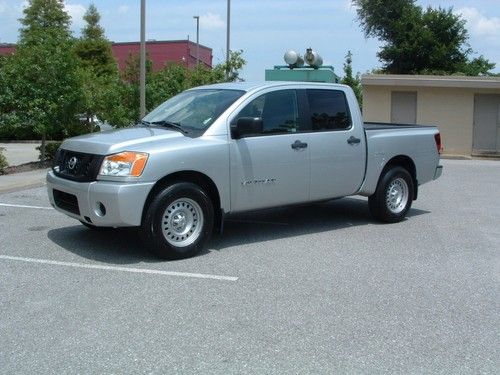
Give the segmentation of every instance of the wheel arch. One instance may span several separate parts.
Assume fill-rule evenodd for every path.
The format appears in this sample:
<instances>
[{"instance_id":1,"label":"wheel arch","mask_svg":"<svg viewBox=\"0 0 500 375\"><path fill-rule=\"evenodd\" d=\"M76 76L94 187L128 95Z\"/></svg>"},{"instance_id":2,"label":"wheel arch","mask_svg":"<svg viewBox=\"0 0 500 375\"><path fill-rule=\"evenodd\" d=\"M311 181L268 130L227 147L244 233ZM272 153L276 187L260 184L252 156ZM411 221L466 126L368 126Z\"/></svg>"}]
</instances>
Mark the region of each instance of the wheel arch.
<instances>
[{"instance_id":1,"label":"wheel arch","mask_svg":"<svg viewBox=\"0 0 500 375\"><path fill-rule=\"evenodd\" d=\"M398 166L403 168L407 170L411 176L413 181L413 200L417 200L418 190L418 182L416 168L414 161L410 157L406 155L397 155L389 160L384 166L378 180L377 185L383 177L387 170L393 167Z\"/></svg>"},{"instance_id":2,"label":"wheel arch","mask_svg":"<svg viewBox=\"0 0 500 375\"><path fill-rule=\"evenodd\" d=\"M220 194L216 184L210 177L203 173L192 170L186 170L184 171L180 171L169 174L157 181L150 191L146 199L143 209L141 223L144 223L144 219L151 202L160 191L173 184L180 182L189 182L197 185L205 191L208 195L213 204L215 217L214 218L214 227L216 230L220 230L222 226L222 221L224 213L221 204Z\"/></svg>"}]
</instances>

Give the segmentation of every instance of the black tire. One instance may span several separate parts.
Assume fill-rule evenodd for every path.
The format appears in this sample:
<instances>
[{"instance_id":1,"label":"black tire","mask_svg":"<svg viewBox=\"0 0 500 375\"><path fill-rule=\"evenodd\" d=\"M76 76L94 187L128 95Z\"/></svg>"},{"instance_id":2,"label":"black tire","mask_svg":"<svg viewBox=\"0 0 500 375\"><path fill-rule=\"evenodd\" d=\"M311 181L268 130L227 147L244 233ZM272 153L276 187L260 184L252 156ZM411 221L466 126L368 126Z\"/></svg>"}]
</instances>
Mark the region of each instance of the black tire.
<instances>
[{"instance_id":1,"label":"black tire","mask_svg":"<svg viewBox=\"0 0 500 375\"><path fill-rule=\"evenodd\" d=\"M143 239L154 254L165 259L178 259L192 256L202 251L211 236L214 220L214 211L212 203L207 194L198 186L192 183L182 182L171 185L159 192L153 199L147 209L140 231Z\"/></svg>"},{"instance_id":2,"label":"black tire","mask_svg":"<svg viewBox=\"0 0 500 375\"><path fill-rule=\"evenodd\" d=\"M375 193L369 197L369 208L372 215L377 220L388 223L393 223L402 221L405 217L412 204L414 191L414 185L412 177L406 169L397 166L386 169L379 181Z\"/></svg>"},{"instance_id":3,"label":"black tire","mask_svg":"<svg viewBox=\"0 0 500 375\"><path fill-rule=\"evenodd\" d=\"M114 227L104 227L96 226L86 222L82 221L80 221L84 226L95 231L109 231L115 229Z\"/></svg>"}]
</instances>

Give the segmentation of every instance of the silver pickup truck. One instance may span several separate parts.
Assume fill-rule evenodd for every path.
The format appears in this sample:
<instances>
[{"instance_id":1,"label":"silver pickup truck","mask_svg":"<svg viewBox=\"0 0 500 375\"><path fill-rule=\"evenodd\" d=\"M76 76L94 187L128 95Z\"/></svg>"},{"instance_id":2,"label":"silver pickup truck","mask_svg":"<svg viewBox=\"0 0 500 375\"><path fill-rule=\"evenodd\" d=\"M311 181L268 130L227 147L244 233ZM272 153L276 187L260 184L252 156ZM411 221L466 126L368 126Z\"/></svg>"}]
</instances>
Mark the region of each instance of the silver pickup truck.
<instances>
[{"instance_id":1,"label":"silver pickup truck","mask_svg":"<svg viewBox=\"0 0 500 375\"><path fill-rule=\"evenodd\" d=\"M436 127L428 126L364 123L353 91L347 86L335 84L285 82L245 83L213 84L188 90L168 100L151 112L137 125L129 128L85 135L65 140L57 153L53 168L47 174L47 185L50 202L58 210L94 229L114 227L138 227L144 241L161 258L178 258L192 256L201 250L214 230L221 230L225 214L280 206L322 201L353 195L366 195L373 218L389 223L402 221L417 196L418 186L439 177L443 169L439 164L441 145L440 135Z\"/></svg>"}]
</instances>

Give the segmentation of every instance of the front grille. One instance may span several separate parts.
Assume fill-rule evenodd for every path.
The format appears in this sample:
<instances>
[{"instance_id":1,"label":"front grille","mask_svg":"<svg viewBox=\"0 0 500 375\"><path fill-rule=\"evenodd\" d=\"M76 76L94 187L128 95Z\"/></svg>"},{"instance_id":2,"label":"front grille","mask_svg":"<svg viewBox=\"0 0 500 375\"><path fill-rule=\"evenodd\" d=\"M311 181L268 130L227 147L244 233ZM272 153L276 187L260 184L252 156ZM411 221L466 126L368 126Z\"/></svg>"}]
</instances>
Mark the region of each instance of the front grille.
<instances>
[{"instance_id":1,"label":"front grille","mask_svg":"<svg viewBox=\"0 0 500 375\"><path fill-rule=\"evenodd\" d=\"M88 182L95 181L99 172L100 167L104 156L71 151L62 149L59 149L54 160L53 171L59 177L80 182Z\"/></svg>"},{"instance_id":2,"label":"front grille","mask_svg":"<svg viewBox=\"0 0 500 375\"><path fill-rule=\"evenodd\" d=\"M76 215L80 215L80 211L79 209L77 197L75 195L67 193L54 189L53 194L55 205L60 208Z\"/></svg>"}]
</instances>

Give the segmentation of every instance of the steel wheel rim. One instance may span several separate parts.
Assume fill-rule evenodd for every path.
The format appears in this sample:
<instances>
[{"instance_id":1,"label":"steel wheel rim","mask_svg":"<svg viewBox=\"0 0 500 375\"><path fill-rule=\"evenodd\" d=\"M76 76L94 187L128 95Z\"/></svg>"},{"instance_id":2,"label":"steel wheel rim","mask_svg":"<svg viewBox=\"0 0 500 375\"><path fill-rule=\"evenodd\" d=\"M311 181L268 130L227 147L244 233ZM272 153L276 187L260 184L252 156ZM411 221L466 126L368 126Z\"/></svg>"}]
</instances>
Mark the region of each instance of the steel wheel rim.
<instances>
[{"instance_id":1,"label":"steel wheel rim","mask_svg":"<svg viewBox=\"0 0 500 375\"><path fill-rule=\"evenodd\" d=\"M398 178L391 181L386 191L386 205L390 212L396 214L401 213L405 209L408 202L409 196L409 188L407 182L402 178Z\"/></svg>"},{"instance_id":2,"label":"steel wheel rim","mask_svg":"<svg viewBox=\"0 0 500 375\"><path fill-rule=\"evenodd\" d=\"M162 216L162 232L167 242L172 245L178 247L185 247L194 243L199 237L202 231L204 219L202 210L199 204L194 200L187 198L179 198L173 202L167 207Z\"/></svg>"}]
</instances>

